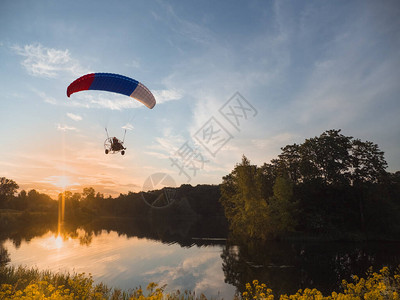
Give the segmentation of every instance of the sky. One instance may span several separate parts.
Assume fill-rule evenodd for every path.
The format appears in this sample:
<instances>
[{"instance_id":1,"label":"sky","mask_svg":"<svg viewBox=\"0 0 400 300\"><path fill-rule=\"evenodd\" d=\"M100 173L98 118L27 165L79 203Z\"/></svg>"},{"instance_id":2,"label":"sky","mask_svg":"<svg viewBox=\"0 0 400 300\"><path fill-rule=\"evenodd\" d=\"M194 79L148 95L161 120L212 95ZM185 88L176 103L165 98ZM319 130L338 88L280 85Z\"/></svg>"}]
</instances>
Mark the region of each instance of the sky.
<instances>
[{"instance_id":1,"label":"sky","mask_svg":"<svg viewBox=\"0 0 400 300\"><path fill-rule=\"evenodd\" d=\"M332 129L341 129L344 135L376 143L384 153L390 173L400 169L400 1L163 1L47 1L1 0L0 5L0 175L13 180L24 190L36 189L55 198L64 189L79 193L86 187L92 187L98 192L111 196L169 185L219 184L245 154L253 164L260 165L277 157L284 146L298 143ZM131 98L109 92L85 91L66 97L67 86L78 77L93 72L116 73L136 79L149 88L158 102L152 110ZM104 153L105 127L111 135L122 139L126 128L125 144L126 155Z\"/></svg>"}]
</instances>

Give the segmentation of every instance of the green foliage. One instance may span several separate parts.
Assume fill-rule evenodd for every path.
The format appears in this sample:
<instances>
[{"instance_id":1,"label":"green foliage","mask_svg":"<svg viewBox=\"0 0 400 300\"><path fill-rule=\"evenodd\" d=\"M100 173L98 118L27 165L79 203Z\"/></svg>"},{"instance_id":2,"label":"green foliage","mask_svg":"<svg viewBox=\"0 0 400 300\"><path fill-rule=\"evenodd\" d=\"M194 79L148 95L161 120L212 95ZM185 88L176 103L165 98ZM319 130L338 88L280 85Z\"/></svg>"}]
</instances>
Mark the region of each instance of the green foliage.
<instances>
[{"instance_id":1,"label":"green foliage","mask_svg":"<svg viewBox=\"0 0 400 300\"><path fill-rule=\"evenodd\" d=\"M270 236L275 236L279 234L294 230L295 222L293 215L295 211L295 205L292 201L293 195L293 185L290 178L278 175L272 177L267 165L260 168L254 165L251 165L249 160L244 155L241 164L236 165L234 170L229 175L225 177L221 189L221 202L223 206L232 231L237 235L242 237L266 239ZM275 183L272 185L265 180L267 178L273 178Z\"/></svg>"},{"instance_id":2,"label":"green foliage","mask_svg":"<svg viewBox=\"0 0 400 300\"><path fill-rule=\"evenodd\" d=\"M141 287L137 287L128 292L110 288L102 284L94 284L91 275L79 274L53 274L49 272L40 272L34 269L7 267L1 267L0 272L1 276L0 299L116 299L124 299L157 300L166 299L173 300L177 299L184 300L207 299L203 294L196 296L194 292L187 291L183 292L177 291L170 293L165 292L166 285L159 287L157 283L150 283L144 291ZM400 299L400 277L398 269L393 275L386 266L377 273L370 270L365 279L353 275L353 282L342 281L343 292L332 291L330 295L324 296L319 290L307 288L299 290L293 295L281 295L277 298L283 300L306 300L310 299L331 300L345 300L366 299L383 300L387 299L394 300ZM265 299L270 300L274 299L273 291L265 284L253 279L253 283L247 283L244 291L240 295L243 300Z\"/></svg>"},{"instance_id":3,"label":"green foliage","mask_svg":"<svg viewBox=\"0 0 400 300\"><path fill-rule=\"evenodd\" d=\"M263 299L268 300L272 300L274 299L274 295L272 294L272 290L267 288L266 284L259 284L259 280L253 280L252 284L248 283L246 285L246 289L247 290L242 293L242 299L244 300Z\"/></svg>"},{"instance_id":4,"label":"green foliage","mask_svg":"<svg viewBox=\"0 0 400 300\"><path fill-rule=\"evenodd\" d=\"M291 295L280 295L278 299L283 300L307 300L311 299L320 300L355 300L359 299L378 300L385 300L389 299L396 300L400 299L400 276L398 271L392 275L387 267L383 267L379 273L369 271L366 279L353 276L353 283L350 283L344 280L342 281L343 292L338 293L334 291L329 296L324 296L321 292L316 289L307 288L298 290L297 294ZM267 299L271 300L274 299L273 291L267 288L267 285L258 283L258 280L254 280L252 284L248 283L246 285L246 290L242 294L242 300Z\"/></svg>"},{"instance_id":5,"label":"green foliage","mask_svg":"<svg viewBox=\"0 0 400 300\"><path fill-rule=\"evenodd\" d=\"M384 154L377 145L369 141L365 142L343 135L340 130L329 130L316 137L307 139L301 144L288 145L282 148L282 153L268 164L258 167L250 164L247 158L243 156L242 163L235 166L234 170L223 178L220 201L224 208L225 214L235 234L264 239L270 235L276 236L292 231L296 231L340 237L344 233L361 233L365 236L388 234L394 236L400 232L396 219L400 219L400 203L398 199L400 183L395 174L386 173L387 164L384 158Z\"/></svg>"},{"instance_id":6,"label":"green foliage","mask_svg":"<svg viewBox=\"0 0 400 300\"><path fill-rule=\"evenodd\" d=\"M273 160L273 164L279 167L281 171L289 174L294 183L298 183L312 181L319 179L325 184L337 185L344 184L352 184L355 182L367 182L374 183L379 181L385 176L387 164L384 158L384 153L379 149L378 145L368 141L366 142L342 135L340 130L328 130L317 137L306 139L304 143L300 145L295 144L286 146L282 148L282 152L277 160Z\"/></svg>"},{"instance_id":7,"label":"green foliage","mask_svg":"<svg viewBox=\"0 0 400 300\"><path fill-rule=\"evenodd\" d=\"M159 300L163 299L180 300L184 300L207 299L202 293L199 297L189 291L182 292L178 291L170 293L165 292L166 285L160 286L155 282L149 283L145 291L140 287L136 287L128 292L110 288L103 284L95 284L91 276L84 273L76 274L55 274L46 271L41 272L36 269L29 269L21 267L16 268L12 267L0 267L0 299L97 299L110 299L117 300L121 299L144 300Z\"/></svg>"},{"instance_id":8,"label":"green foliage","mask_svg":"<svg viewBox=\"0 0 400 300\"><path fill-rule=\"evenodd\" d=\"M244 155L241 164L236 165L234 170L229 175L225 177L221 189L221 203L225 210L226 217L230 223L231 229L237 234L243 236L247 236L251 238L258 237L266 238L269 233L267 225L268 221L268 215L267 204L261 193L262 189L260 173L255 165L251 165L249 160Z\"/></svg>"},{"instance_id":9,"label":"green foliage","mask_svg":"<svg viewBox=\"0 0 400 300\"><path fill-rule=\"evenodd\" d=\"M280 176L281 177L277 177L275 183L273 187L273 196L269 198L269 205L268 210L271 230L277 234L282 233L290 232L295 230L296 222L296 218L294 217L296 212L296 203L293 202L293 184L289 178Z\"/></svg>"}]
</instances>

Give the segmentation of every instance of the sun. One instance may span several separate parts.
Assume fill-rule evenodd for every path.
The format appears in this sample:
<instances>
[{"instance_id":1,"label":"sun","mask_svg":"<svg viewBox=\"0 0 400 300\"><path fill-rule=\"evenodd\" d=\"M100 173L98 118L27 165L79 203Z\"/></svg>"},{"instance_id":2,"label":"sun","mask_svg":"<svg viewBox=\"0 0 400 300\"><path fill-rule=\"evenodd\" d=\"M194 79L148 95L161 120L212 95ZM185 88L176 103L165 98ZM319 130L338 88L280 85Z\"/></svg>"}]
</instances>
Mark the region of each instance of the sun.
<instances>
[{"instance_id":1,"label":"sun","mask_svg":"<svg viewBox=\"0 0 400 300\"><path fill-rule=\"evenodd\" d=\"M40 242L40 244L44 249L51 250L57 250L63 248L64 244L63 237L62 239L61 235L52 235L44 239Z\"/></svg>"},{"instance_id":2,"label":"sun","mask_svg":"<svg viewBox=\"0 0 400 300\"><path fill-rule=\"evenodd\" d=\"M53 185L54 185L61 188L65 189L67 186L71 185L71 182L68 176L54 176L54 180Z\"/></svg>"},{"instance_id":3,"label":"sun","mask_svg":"<svg viewBox=\"0 0 400 300\"><path fill-rule=\"evenodd\" d=\"M63 240L61 236L59 235L58 235L55 240L55 248L58 249L62 248L63 244Z\"/></svg>"},{"instance_id":4,"label":"sun","mask_svg":"<svg viewBox=\"0 0 400 300\"><path fill-rule=\"evenodd\" d=\"M47 177L45 181L52 184L53 185L60 188L65 189L65 188L70 186L79 185L79 183L74 182L71 178L70 176L60 175L54 175L54 176Z\"/></svg>"}]
</instances>

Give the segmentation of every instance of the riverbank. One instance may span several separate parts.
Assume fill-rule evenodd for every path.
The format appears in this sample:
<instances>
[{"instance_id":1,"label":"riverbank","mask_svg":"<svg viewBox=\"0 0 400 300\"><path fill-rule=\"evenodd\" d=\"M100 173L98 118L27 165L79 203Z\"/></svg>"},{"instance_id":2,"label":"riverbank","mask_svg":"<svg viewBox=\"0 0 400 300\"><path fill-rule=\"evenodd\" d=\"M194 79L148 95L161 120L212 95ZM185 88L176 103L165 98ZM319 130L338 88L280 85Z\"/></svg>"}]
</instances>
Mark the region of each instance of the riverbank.
<instances>
[{"instance_id":1,"label":"riverbank","mask_svg":"<svg viewBox=\"0 0 400 300\"><path fill-rule=\"evenodd\" d=\"M90 274L59 274L21 267L12 267L2 266L0 270L0 299L23 299L27 298L46 299L139 299L155 299L182 300L207 299L205 295L196 295L195 291L183 291L166 292L166 286L160 286L156 283L149 283L146 289L135 287L125 291L109 287L101 283L95 284ZM385 267L378 272L369 272L364 279L354 276L353 282L343 281L343 291L333 291L328 295L323 295L319 290L306 288L293 295L279 295L278 299L284 300L293 299L392 299L399 299L400 289L400 273L392 273ZM273 292L267 285L256 280L251 283L246 284L246 289L236 295L233 299L274 299Z\"/></svg>"}]
</instances>

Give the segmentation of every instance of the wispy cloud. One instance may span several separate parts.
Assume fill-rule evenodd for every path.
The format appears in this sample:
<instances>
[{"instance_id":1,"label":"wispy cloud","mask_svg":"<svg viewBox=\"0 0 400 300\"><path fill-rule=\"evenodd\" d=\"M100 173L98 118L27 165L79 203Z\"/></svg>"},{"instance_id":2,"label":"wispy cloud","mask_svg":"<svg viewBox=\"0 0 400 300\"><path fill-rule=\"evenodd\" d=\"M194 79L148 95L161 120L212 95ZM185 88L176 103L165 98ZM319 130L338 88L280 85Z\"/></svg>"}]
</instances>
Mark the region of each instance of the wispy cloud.
<instances>
[{"instance_id":1,"label":"wispy cloud","mask_svg":"<svg viewBox=\"0 0 400 300\"><path fill-rule=\"evenodd\" d=\"M79 115L71 113L67 113L67 116L71 119L75 121L81 121L82 119L83 118Z\"/></svg>"},{"instance_id":2,"label":"wispy cloud","mask_svg":"<svg viewBox=\"0 0 400 300\"><path fill-rule=\"evenodd\" d=\"M177 100L181 99L183 96L183 92L176 89L166 89L164 90L157 90L153 92L154 95L158 104L170 101Z\"/></svg>"},{"instance_id":3,"label":"wispy cloud","mask_svg":"<svg viewBox=\"0 0 400 300\"><path fill-rule=\"evenodd\" d=\"M14 52L24 58L21 63L28 73L34 76L41 77L57 77L60 72L67 72L74 75L78 75L84 72L83 68L76 59L73 59L68 49L62 50L52 48L48 48L38 43L39 44L31 44L23 46L15 45L11 47Z\"/></svg>"},{"instance_id":4,"label":"wispy cloud","mask_svg":"<svg viewBox=\"0 0 400 300\"><path fill-rule=\"evenodd\" d=\"M143 104L130 97L125 96L112 93L105 92L99 91L89 91L92 93L88 93L82 92L72 96L66 103L70 106L76 107L93 108L104 108L112 110L119 110L135 108L143 107Z\"/></svg>"},{"instance_id":5,"label":"wispy cloud","mask_svg":"<svg viewBox=\"0 0 400 300\"><path fill-rule=\"evenodd\" d=\"M174 8L170 5L163 2L162 4L163 10L163 15L158 14L154 12L151 12L155 20L165 22L166 26L167 26L181 37L192 40L198 44L201 44L207 46L211 44L216 40L215 36L212 31L205 27L191 21L177 14Z\"/></svg>"},{"instance_id":6,"label":"wispy cloud","mask_svg":"<svg viewBox=\"0 0 400 300\"><path fill-rule=\"evenodd\" d=\"M172 156L170 155L168 155L161 152L151 151L144 151L144 153L157 158L160 159L168 159Z\"/></svg>"},{"instance_id":7,"label":"wispy cloud","mask_svg":"<svg viewBox=\"0 0 400 300\"><path fill-rule=\"evenodd\" d=\"M149 147L150 148L154 150L158 150L166 154L170 155L178 150L181 145L186 141L183 137L174 135L166 135L162 137L156 137L155 140L157 144L153 146Z\"/></svg>"},{"instance_id":8,"label":"wispy cloud","mask_svg":"<svg viewBox=\"0 0 400 300\"><path fill-rule=\"evenodd\" d=\"M126 124L123 126L122 125L122 129L131 130L135 129L134 128L134 126L132 124L128 123Z\"/></svg>"},{"instance_id":9,"label":"wispy cloud","mask_svg":"<svg viewBox=\"0 0 400 300\"><path fill-rule=\"evenodd\" d=\"M54 97L50 96L47 94L41 91L39 91L35 89L33 89L34 92L41 98L42 98L43 101L50 104L55 105L58 103L56 99Z\"/></svg>"},{"instance_id":10,"label":"wispy cloud","mask_svg":"<svg viewBox=\"0 0 400 300\"><path fill-rule=\"evenodd\" d=\"M141 66L141 65L140 61L136 59L132 59L130 62L126 63L126 66L136 69L140 68Z\"/></svg>"},{"instance_id":11,"label":"wispy cloud","mask_svg":"<svg viewBox=\"0 0 400 300\"><path fill-rule=\"evenodd\" d=\"M78 131L78 129L74 127L66 125L67 124L56 124L57 130L62 131Z\"/></svg>"}]
</instances>

